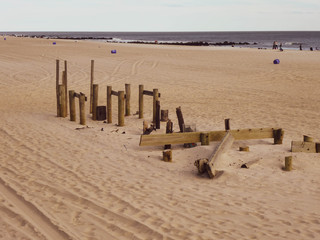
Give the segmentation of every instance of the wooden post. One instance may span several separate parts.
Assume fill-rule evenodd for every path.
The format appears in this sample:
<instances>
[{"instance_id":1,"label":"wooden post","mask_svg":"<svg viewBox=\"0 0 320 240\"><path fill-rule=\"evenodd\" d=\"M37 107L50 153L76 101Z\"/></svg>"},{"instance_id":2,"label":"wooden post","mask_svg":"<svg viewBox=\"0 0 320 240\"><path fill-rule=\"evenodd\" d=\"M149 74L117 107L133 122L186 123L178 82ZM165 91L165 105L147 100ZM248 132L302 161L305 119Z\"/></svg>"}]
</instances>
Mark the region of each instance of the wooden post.
<instances>
[{"instance_id":1,"label":"wooden post","mask_svg":"<svg viewBox=\"0 0 320 240\"><path fill-rule=\"evenodd\" d=\"M139 85L139 119L142 119L143 117L143 97L144 85Z\"/></svg>"},{"instance_id":2,"label":"wooden post","mask_svg":"<svg viewBox=\"0 0 320 240\"><path fill-rule=\"evenodd\" d=\"M239 150L240 151L242 151L249 152L249 148L250 147L246 146L241 147L240 145Z\"/></svg>"},{"instance_id":3,"label":"wooden post","mask_svg":"<svg viewBox=\"0 0 320 240\"><path fill-rule=\"evenodd\" d=\"M166 133L168 134L173 132L173 124L171 120L169 119L167 122L166 129ZM166 144L165 146L164 144L164 149L171 149L171 144Z\"/></svg>"},{"instance_id":4,"label":"wooden post","mask_svg":"<svg viewBox=\"0 0 320 240\"><path fill-rule=\"evenodd\" d=\"M306 135L303 136L303 141L306 142L313 142L313 138Z\"/></svg>"},{"instance_id":5,"label":"wooden post","mask_svg":"<svg viewBox=\"0 0 320 240\"><path fill-rule=\"evenodd\" d=\"M91 68L90 83L90 113L92 113L93 101L93 90L94 74L94 60L91 60Z\"/></svg>"},{"instance_id":6,"label":"wooden post","mask_svg":"<svg viewBox=\"0 0 320 240\"><path fill-rule=\"evenodd\" d=\"M180 131L181 132L183 132L184 128L184 121L181 109L181 107L180 105L177 109L176 107L176 112L178 120Z\"/></svg>"},{"instance_id":7,"label":"wooden post","mask_svg":"<svg viewBox=\"0 0 320 240\"><path fill-rule=\"evenodd\" d=\"M65 68L63 77L64 81L63 83L65 87L65 96L66 96L65 100L66 104L65 103L66 110L65 110L67 114L68 110L68 85L67 70L67 61L65 60L64 62Z\"/></svg>"},{"instance_id":8,"label":"wooden post","mask_svg":"<svg viewBox=\"0 0 320 240\"><path fill-rule=\"evenodd\" d=\"M56 90L57 106L57 117L58 117L62 116L59 114L61 114L60 107L59 92L59 72L60 74L59 67L59 61L57 58L56 63Z\"/></svg>"},{"instance_id":9,"label":"wooden post","mask_svg":"<svg viewBox=\"0 0 320 240\"><path fill-rule=\"evenodd\" d=\"M131 85L129 84L125 84L125 116L129 116L131 115L130 112L130 106L131 90Z\"/></svg>"},{"instance_id":10,"label":"wooden post","mask_svg":"<svg viewBox=\"0 0 320 240\"><path fill-rule=\"evenodd\" d=\"M274 144L282 144L284 132L282 129L278 129L273 131L274 139Z\"/></svg>"},{"instance_id":11,"label":"wooden post","mask_svg":"<svg viewBox=\"0 0 320 240\"><path fill-rule=\"evenodd\" d=\"M289 156L285 157L285 166L284 170L287 171L291 171L292 169L292 156Z\"/></svg>"},{"instance_id":12,"label":"wooden post","mask_svg":"<svg viewBox=\"0 0 320 240\"><path fill-rule=\"evenodd\" d=\"M209 133L201 133L200 136L201 145L209 145Z\"/></svg>"},{"instance_id":13,"label":"wooden post","mask_svg":"<svg viewBox=\"0 0 320 240\"><path fill-rule=\"evenodd\" d=\"M112 123L112 86L107 86L107 121L108 123Z\"/></svg>"},{"instance_id":14,"label":"wooden post","mask_svg":"<svg viewBox=\"0 0 320 240\"><path fill-rule=\"evenodd\" d=\"M160 129L160 101L156 101L156 117L155 119L156 129Z\"/></svg>"},{"instance_id":15,"label":"wooden post","mask_svg":"<svg viewBox=\"0 0 320 240\"><path fill-rule=\"evenodd\" d=\"M70 121L76 121L76 114L75 101L74 90L70 90L69 93L69 102L70 108L69 106L70 112Z\"/></svg>"},{"instance_id":16,"label":"wooden post","mask_svg":"<svg viewBox=\"0 0 320 240\"><path fill-rule=\"evenodd\" d=\"M143 122L143 134L145 134L148 128L148 123L145 119Z\"/></svg>"},{"instance_id":17,"label":"wooden post","mask_svg":"<svg viewBox=\"0 0 320 240\"><path fill-rule=\"evenodd\" d=\"M158 94L158 89L153 89L153 121L154 125L156 122L156 118L157 114L156 110L157 106L156 105L156 100L157 102L159 97Z\"/></svg>"},{"instance_id":18,"label":"wooden post","mask_svg":"<svg viewBox=\"0 0 320 240\"><path fill-rule=\"evenodd\" d=\"M67 116L65 104L66 104L65 99L66 98L65 93L65 86L61 84L60 86L59 84L59 97L60 113L60 117L65 117Z\"/></svg>"},{"instance_id":19,"label":"wooden post","mask_svg":"<svg viewBox=\"0 0 320 240\"><path fill-rule=\"evenodd\" d=\"M316 153L320 153L320 143L316 143Z\"/></svg>"},{"instance_id":20,"label":"wooden post","mask_svg":"<svg viewBox=\"0 0 320 240\"><path fill-rule=\"evenodd\" d=\"M81 93L80 92L79 100L80 120L80 124L82 125L86 125L85 110L85 95Z\"/></svg>"},{"instance_id":21,"label":"wooden post","mask_svg":"<svg viewBox=\"0 0 320 240\"><path fill-rule=\"evenodd\" d=\"M170 149L166 149L168 150L164 150L163 153L163 161L168 162L172 162L172 150Z\"/></svg>"},{"instance_id":22,"label":"wooden post","mask_svg":"<svg viewBox=\"0 0 320 240\"><path fill-rule=\"evenodd\" d=\"M198 169L198 173L201 174L205 173L206 169L206 166L208 162L208 159L204 158L200 159L199 159L194 162L194 164L197 168Z\"/></svg>"},{"instance_id":23,"label":"wooden post","mask_svg":"<svg viewBox=\"0 0 320 240\"><path fill-rule=\"evenodd\" d=\"M161 121L166 122L168 121L168 113L169 115L168 110L161 110Z\"/></svg>"},{"instance_id":24,"label":"wooden post","mask_svg":"<svg viewBox=\"0 0 320 240\"><path fill-rule=\"evenodd\" d=\"M124 126L124 91L119 91L118 94L118 126Z\"/></svg>"},{"instance_id":25,"label":"wooden post","mask_svg":"<svg viewBox=\"0 0 320 240\"><path fill-rule=\"evenodd\" d=\"M230 130L230 119L225 119L225 129L226 131Z\"/></svg>"},{"instance_id":26,"label":"wooden post","mask_svg":"<svg viewBox=\"0 0 320 240\"><path fill-rule=\"evenodd\" d=\"M92 112L92 120L96 120L96 109L98 105L98 95L99 85L97 84L93 84L93 97Z\"/></svg>"}]
</instances>

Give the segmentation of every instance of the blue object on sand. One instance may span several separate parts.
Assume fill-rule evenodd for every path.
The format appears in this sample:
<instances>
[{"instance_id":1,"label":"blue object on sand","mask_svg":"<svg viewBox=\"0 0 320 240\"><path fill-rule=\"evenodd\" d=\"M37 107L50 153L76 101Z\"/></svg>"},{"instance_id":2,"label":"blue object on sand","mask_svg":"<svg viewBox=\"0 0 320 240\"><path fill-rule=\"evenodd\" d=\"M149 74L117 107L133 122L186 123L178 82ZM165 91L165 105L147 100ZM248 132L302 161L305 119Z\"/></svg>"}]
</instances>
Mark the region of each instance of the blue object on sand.
<instances>
[{"instance_id":1,"label":"blue object on sand","mask_svg":"<svg viewBox=\"0 0 320 240\"><path fill-rule=\"evenodd\" d=\"M272 62L275 64L280 64L280 60L278 59L276 59Z\"/></svg>"},{"instance_id":2,"label":"blue object on sand","mask_svg":"<svg viewBox=\"0 0 320 240\"><path fill-rule=\"evenodd\" d=\"M3 39L6 40L6 38Z\"/></svg>"},{"instance_id":3,"label":"blue object on sand","mask_svg":"<svg viewBox=\"0 0 320 240\"><path fill-rule=\"evenodd\" d=\"M53 45L56 45L56 42L53 42Z\"/></svg>"},{"instance_id":4,"label":"blue object on sand","mask_svg":"<svg viewBox=\"0 0 320 240\"><path fill-rule=\"evenodd\" d=\"M116 54L116 50L111 50L111 54Z\"/></svg>"}]
</instances>

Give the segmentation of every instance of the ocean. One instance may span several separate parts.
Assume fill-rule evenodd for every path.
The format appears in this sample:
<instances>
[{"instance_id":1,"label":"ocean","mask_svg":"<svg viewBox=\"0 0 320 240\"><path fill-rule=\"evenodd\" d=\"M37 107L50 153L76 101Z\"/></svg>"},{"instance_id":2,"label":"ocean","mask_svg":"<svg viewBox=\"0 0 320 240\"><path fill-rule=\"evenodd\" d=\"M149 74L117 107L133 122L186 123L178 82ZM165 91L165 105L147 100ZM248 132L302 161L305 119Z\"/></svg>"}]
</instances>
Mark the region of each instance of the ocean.
<instances>
[{"instance_id":1,"label":"ocean","mask_svg":"<svg viewBox=\"0 0 320 240\"><path fill-rule=\"evenodd\" d=\"M271 48L275 40L278 44L282 43L283 49L298 49L301 44L304 49L310 49L311 46L314 49L320 49L320 31L264 31L258 32L251 31L253 32L0 32L1 35L11 35L37 37L60 38L81 39L85 39L98 41L121 42L125 43L136 42L166 44L200 42L208 43L208 45L234 45L236 47Z\"/></svg>"}]
</instances>

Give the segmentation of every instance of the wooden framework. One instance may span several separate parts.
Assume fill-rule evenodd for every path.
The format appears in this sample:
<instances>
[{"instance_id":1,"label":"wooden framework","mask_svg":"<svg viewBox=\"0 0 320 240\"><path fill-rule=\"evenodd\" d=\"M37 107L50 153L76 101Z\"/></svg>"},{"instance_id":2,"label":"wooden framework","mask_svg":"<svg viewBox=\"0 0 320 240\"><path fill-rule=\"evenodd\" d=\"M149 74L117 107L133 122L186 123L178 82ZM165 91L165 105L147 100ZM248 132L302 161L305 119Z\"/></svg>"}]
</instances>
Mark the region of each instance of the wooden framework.
<instances>
[{"instance_id":1,"label":"wooden framework","mask_svg":"<svg viewBox=\"0 0 320 240\"><path fill-rule=\"evenodd\" d=\"M131 85L129 84L125 84L125 92L123 91L116 91L112 90L112 86L107 86L107 121L108 123L112 123L112 95L118 97L118 126L124 126L124 116L129 116L131 115L130 110L130 105L131 89Z\"/></svg>"},{"instance_id":2,"label":"wooden framework","mask_svg":"<svg viewBox=\"0 0 320 240\"><path fill-rule=\"evenodd\" d=\"M87 101L87 97L82 93L75 93L74 90L70 90L69 92L70 116L70 121L76 121L76 113L75 102L75 98L79 98L79 102L80 120L80 124L82 125L86 125L85 108L85 101Z\"/></svg>"},{"instance_id":3,"label":"wooden framework","mask_svg":"<svg viewBox=\"0 0 320 240\"><path fill-rule=\"evenodd\" d=\"M153 89L153 91L144 90L144 85L139 85L139 119L141 119L144 117L143 113L144 109L143 98L144 95L151 96L153 96L153 123L156 123L157 109L157 103L156 103L159 99L161 95L158 91L158 89Z\"/></svg>"}]
</instances>

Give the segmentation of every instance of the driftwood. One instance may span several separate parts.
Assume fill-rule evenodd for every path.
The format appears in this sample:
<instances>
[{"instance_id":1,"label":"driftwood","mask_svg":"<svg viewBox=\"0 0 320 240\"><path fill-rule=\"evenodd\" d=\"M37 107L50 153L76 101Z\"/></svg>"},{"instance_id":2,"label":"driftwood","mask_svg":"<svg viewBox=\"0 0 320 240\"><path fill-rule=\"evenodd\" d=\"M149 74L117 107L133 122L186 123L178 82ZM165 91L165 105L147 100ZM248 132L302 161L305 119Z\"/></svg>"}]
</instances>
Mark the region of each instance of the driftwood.
<instances>
[{"instance_id":1,"label":"driftwood","mask_svg":"<svg viewBox=\"0 0 320 240\"><path fill-rule=\"evenodd\" d=\"M253 165L259 162L259 159L251 161L250 161L241 165L241 168L247 168L247 169L251 167Z\"/></svg>"}]
</instances>

